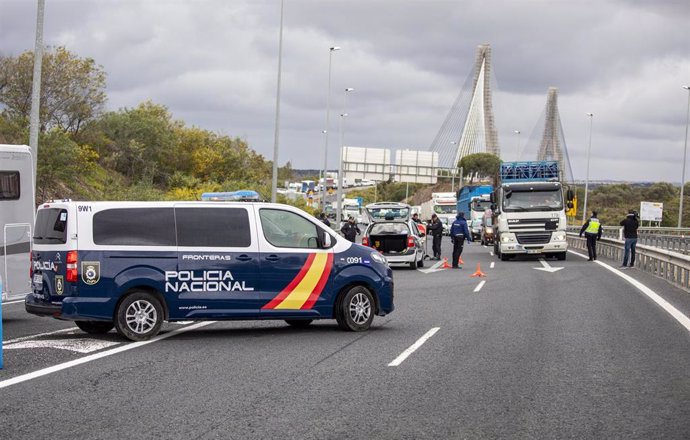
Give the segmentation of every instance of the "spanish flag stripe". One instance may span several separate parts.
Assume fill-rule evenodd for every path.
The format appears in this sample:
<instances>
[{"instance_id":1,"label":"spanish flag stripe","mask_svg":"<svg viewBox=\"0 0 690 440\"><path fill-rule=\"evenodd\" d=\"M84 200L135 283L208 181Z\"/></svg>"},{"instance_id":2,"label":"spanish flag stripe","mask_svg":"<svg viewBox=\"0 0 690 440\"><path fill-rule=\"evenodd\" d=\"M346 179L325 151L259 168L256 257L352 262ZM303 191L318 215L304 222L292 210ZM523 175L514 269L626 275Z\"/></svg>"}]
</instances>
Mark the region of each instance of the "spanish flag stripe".
<instances>
[{"instance_id":1,"label":"spanish flag stripe","mask_svg":"<svg viewBox=\"0 0 690 440\"><path fill-rule=\"evenodd\" d=\"M320 253L315 256L313 263L304 277L286 298L274 308L277 309L300 309L315 289L323 273L328 260L328 253Z\"/></svg>"},{"instance_id":2,"label":"spanish flag stripe","mask_svg":"<svg viewBox=\"0 0 690 440\"><path fill-rule=\"evenodd\" d=\"M292 291L303 279L306 275L313 264L316 254L311 253L295 278L274 298L268 303L261 308L264 309L272 309L279 305L285 298L287 298Z\"/></svg>"},{"instance_id":3,"label":"spanish flag stripe","mask_svg":"<svg viewBox=\"0 0 690 440\"><path fill-rule=\"evenodd\" d=\"M315 288L307 300L302 306L301 309L311 309L314 305L318 299L329 278L332 267L334 257L332 253L329 253L327 260L326 265Z\"/></svg>"}]
</instances>

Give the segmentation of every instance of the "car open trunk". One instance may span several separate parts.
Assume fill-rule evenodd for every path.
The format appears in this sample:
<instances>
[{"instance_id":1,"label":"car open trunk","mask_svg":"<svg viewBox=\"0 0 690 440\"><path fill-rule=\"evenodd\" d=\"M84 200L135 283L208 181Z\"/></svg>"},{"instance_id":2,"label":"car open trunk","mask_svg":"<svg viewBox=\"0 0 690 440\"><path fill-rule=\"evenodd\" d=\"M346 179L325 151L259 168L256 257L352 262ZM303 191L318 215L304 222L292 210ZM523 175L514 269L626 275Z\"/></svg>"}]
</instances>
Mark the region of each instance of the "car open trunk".
<instances>
[{"instance_id":1,"label":"car open trunk","mask_svg":"<svg viewBox=\"0 0 690 440\"><path fill-rule=\"evenodd\" d=\"M407 244L408 234L382 234L380 235L370 235L371 245L374 249L384 252L384 254L391 253L400 253L407 250Z\"/></svg>"}]
</instances>

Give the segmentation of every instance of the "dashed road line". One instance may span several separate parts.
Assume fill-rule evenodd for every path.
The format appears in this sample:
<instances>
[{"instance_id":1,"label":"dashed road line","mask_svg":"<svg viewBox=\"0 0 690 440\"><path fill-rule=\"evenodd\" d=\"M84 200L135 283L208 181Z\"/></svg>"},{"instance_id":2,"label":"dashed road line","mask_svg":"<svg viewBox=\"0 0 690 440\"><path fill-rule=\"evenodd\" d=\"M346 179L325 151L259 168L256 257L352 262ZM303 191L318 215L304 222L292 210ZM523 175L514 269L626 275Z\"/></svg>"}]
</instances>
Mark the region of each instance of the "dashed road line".
<instances>
[{"instance_id":1,"label":"dashed road line","mask_svg":"<svg viewBox=\"0 0 690 440\"><path fill-rule=\"evenodd\" d=\"M494 256L494 252L492 251L489 252L491 256Z\"/></svg>"},{"instance_id":2,"label":"dashed road line","mask_svg":"<svg viewBox=\"0 0 690 440\"><path fill-rule=\"evenodd\" d=\"M475 293L479 292L482 289L486 282L485 280L482 280L477 286L474 290Z\"/></svg>"},{"instance_id":3,"label":"dashed road line","mask_svg":"<svg viewBox=\"0 0 690 440\"><path fill-rule=\"evenodd\" d=\"M394 360L387 365L390 366L398 366L408 357L419 348L441 328L439 327L434 327L403 352Z\"/></svg>"},{"instance_id":4,"label":"dashed road line","mask_svg":"<svg viewBox=\"0 0 690 440\"><path fill-rule=\"evenodd\" d=\"M640 282L630 276L611 266L596 259L594 262L622 278L642 292L661 307L682 325L686 330L690 331L690 318L689 318L655 292ZM589 258L587 256L571 250L567 251L582 258Z\"/></svg>"},{"instance_id":5,"label":"dashed road line","mask_svg":"<svg viewBox=\"0 0 690 440\"><path fill-rule=\"evenodd\" d=\"M491 262L490 264L490 268L493 269L495 266L495 262Z\"/></svg>"}]
</instances>

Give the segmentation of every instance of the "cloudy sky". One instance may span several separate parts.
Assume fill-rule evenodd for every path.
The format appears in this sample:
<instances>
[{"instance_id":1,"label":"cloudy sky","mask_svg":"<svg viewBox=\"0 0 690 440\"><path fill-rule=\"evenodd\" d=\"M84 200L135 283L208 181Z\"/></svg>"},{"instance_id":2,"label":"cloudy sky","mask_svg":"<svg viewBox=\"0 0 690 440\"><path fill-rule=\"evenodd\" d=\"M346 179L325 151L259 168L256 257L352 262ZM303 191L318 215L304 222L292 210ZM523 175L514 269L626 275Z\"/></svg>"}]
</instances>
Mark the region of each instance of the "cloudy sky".
<instances>
[{"instance_id":1,"label":"cloudy sky","mask_svg":"<svg viewBox=\"0 0 690 440\"><path fill-rule=\"evenodd\" d=\"M280 145L280 164L290 159L296 168L322 167L330 45L343 47L332 56L331 167L335 167L338 114L342 112L344 87L356 88L347 101L346 145L427 150L473 66L476 45L487 42L492 46L495 81L494 108L503 159L515 159L519 141L523 146L537 126L545 105L548 86L560 88L559 109L575 178L585 178L589 123L586 112L594 112L590 177L596 179L680 181L688 95L681 85L690 84L690 0L339 0L285 0ZM273 147L280 10L280 0L46 0L44 41L48 45L62 45L83 57L92 57L106 69L110 109L132 107L148 99L167 106L176 118L195 126L246 139L253 148L271 159ZM0 0L0 55L15 55L33 49L37 3L32 0Z\"/></svg>"}]
</instances>

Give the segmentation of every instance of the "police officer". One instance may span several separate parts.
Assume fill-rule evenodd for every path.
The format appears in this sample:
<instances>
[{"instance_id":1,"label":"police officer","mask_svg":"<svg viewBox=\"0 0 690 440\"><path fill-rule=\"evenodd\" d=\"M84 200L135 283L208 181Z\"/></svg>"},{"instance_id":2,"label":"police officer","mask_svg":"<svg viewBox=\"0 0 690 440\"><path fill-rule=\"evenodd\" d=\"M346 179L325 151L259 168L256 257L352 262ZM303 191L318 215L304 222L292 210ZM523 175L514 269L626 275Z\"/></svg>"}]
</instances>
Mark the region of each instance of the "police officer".
<instances>
[{"instance_id":1,"label":"police officer","mask_svg":"<svg viewBox=\"0 0 690 440\"><path fill-rule=\"evenodd\" d=\"M354 243L357 235L361 234L360 230L356 224L354 218L350 216L347 222L342 226L341 231L346 239Z\"/></svg>"},{"instance_id":2,"label":"police officer","mask_svg":"<svg viewBox=\"0 0 690 440\"><path fill-rule=\"evenodd\" d=\"M432 259L436 260L440 260L441 254L441 243L443 231L443 226L436 214L432 214L431 223L427 226L428 234L432 235L433 239L432 248L434 256Z\"/></svg>"},{"instance_id":3,"label":"police officer","mask_svg":"<svg viewBox=\"0 0 690 440\"><path fill-rule=\"evenodd\" d=\"M423 222L419 219L418 213L414 213L412 216L412 219L415 223L420 224Z\"/></svg>"},{"instance_id":4,"label":"police officer","mask_svg":"<svg viewBox=\"0 0 690 440\"><path fill-rule=\"evenodd\" d=\"M331 225L330 221L329 221L324 212L319 213L319 217L320 221L324 223L326 226L330 227Z\"/></svg>"},{"instance_id":5,"label":"police officer","mask_svg":"<svg viewBox=\"0 0 690 440\"><path fill-rule=\"evenodd\" d=\"M456 217L456 219L452 224L450 230L450 234L453 245L452 268L460 268L458 264L459 259L462 253L465 239L471 242L472 238L463 212L459 212Z\"/></svg>"},{"instance_id":6,"label":"police officer","mask_svg":"<svg viewBox=\"0 0 690 440\"><path fill-rule=\"evenodd\" d=\"M602 234L602 229L600 221L598 220L596 211L592 211L592 215L582 227L580 233L579 232L580 237L585 234L589 259L588 261L596 260L596 241L600 239Z\"/></svg>"}]
</instances>

